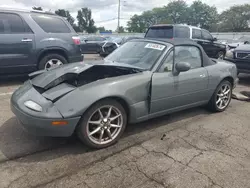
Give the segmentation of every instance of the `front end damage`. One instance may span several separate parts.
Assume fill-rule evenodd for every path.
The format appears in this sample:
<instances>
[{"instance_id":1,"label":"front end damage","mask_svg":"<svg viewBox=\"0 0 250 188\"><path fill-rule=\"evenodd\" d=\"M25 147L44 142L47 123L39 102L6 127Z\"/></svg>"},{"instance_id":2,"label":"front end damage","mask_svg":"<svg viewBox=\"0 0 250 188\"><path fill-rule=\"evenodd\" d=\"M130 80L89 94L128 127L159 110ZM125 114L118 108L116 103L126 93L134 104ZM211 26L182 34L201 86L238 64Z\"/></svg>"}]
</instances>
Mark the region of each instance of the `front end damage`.
<instances>
[{"instance_id":1,"label":"front end damage","mask_svg":"<svg viewBox=\"0 0 250 188\"><path fill-rule=\"evenodd\" d=\"M42 96L51 101L54 102L59 99L63 96L77 88L82 86L99 80L131 74L142 72L142 70L134 67L121 65L117 65L113 63L101 64L87 64L77 63L77 64L64 67L57 68L57 69L42 73L41 75L39 71L37 76L33 77L37 73L32 73L31 77L32 79L30 80L33 86Z\"/></svg>"},{"instance_id":2,"label":"front end damage","mask_svg":"<svg viewBox=\"0 0 250 188\"><path fill-rule=\"evenodd\" d=\"M47 71L38 71L29 75L30 79L24 83L21 87L14 92L11 98L11 109L26 130L27 130L33 134L41 136L47 136L66 137L72 135L81 117L79 114L73 117L64 117L55 103L66 95L72 92L78 88L84 85L95 82L99 80L104 79L142 72L140 69L133 67L110 64L90 64L74 63L76 64L71 64Z\"/></svg>"}]
</instances>

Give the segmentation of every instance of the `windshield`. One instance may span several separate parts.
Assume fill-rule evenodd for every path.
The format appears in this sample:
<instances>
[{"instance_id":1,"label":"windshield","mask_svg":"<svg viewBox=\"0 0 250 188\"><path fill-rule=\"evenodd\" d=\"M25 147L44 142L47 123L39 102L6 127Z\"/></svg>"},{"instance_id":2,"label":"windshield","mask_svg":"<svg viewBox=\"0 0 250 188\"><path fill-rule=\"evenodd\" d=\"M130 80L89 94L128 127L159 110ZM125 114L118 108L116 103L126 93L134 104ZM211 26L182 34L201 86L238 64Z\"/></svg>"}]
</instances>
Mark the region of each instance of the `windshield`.
<instances>
[{"instance_id":1,"label":"windshield","mask_svg":"<svg viewBox=\"0 0 250 188\"><path fill-rule=\"evenodd\" d=\"M150 38L173 38L173 27L171 26L165 26L163 27L155 27L149 28L147 32L145 37Z\"/></svg>"},{"instance_id":2,"label":"windshield","mask_svg":"<svg viewBox=\"0 0 250 188\"><path fill-rule=\"evenodd\" d=\"M130 41L117 48L115 51L105 58L106 61L109 61L117 63L124 63L138 67L148 70L153 66L162 53L166 46L164 45L152 42L140 41Z\"/></svg>"}]
</instances>

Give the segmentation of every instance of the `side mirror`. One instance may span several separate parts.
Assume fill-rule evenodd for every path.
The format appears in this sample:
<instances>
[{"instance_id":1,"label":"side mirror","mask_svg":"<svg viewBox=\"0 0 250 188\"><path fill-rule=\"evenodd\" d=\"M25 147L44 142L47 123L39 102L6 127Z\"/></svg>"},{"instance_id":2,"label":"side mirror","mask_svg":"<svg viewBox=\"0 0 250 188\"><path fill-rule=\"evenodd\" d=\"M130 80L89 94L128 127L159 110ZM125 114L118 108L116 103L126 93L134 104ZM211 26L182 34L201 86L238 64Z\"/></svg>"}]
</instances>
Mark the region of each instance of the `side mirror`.
<instances>
[{"instance_id":1,"label":"side mirror","mask_svg":"<svg viewBox=\"0 0 250 188\"><path fill-rule=\"evenodd\" d=\"M88 42L88 40L86 39L83 41Z\"/></svg>"},{"instance_id":2,"label":"side mirror","mask_svg":"<svg viewBox=\"0 0 250 188\"><path fill-rule=\"evenodd\" d=\"M213 37L213 41L217 41L217 40L216 36L214 39Z\"/></svg>"},{"instance_id":3,"label":"side mirror","mask_svg":"<svg viewBox=\"0 0 250 188\"><path fill-rule=\"evenodd\" d=\"M191 66L188 62L179 62L177 63L176 63L175 67L178 72L185 72L189 70L190 70Z\"/></svg>"}]
</instances>

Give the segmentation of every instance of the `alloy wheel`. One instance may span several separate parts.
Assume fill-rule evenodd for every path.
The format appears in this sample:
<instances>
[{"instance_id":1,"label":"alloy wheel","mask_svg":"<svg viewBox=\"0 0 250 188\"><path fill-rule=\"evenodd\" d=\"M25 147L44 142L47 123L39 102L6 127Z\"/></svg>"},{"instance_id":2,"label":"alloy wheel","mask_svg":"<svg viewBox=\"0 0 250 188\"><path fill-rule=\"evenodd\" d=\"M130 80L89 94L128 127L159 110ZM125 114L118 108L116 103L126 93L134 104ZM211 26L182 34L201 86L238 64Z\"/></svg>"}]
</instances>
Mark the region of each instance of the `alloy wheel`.
<instances>
[{"instance_id":1,"label":"alloy wheel","mask_svg":"<svg viewBox=\"0 0 250 188\"><path fill-rule=\"evenodd\" d=\"M216 100L216 106L221 110L225 109L229 103L231 98L231 89L230 85L226 84L223 84L220 88L217 93Z\"/></svg>"},{"instance_id":2,"label":"alloy wheel","mask_svg":"<svg viewBox=\"0 0 250 188\"><path fill-rule=\"evenodd\" d=\"M45 69L47 70L47 69L52 68L59 67L57 66L63 65L62 61L61 61L58 59L50 59L45 65Z\"/></svg>"},{"instance_id":3,"label":"alloy wheel","mask_svg":"<svg viewBox=\"0 0 250 188\"><path fill-rule=\"evenodd\" d=\"M107 144L111 142L116 139L117 135L118 136L122 129L123 123L123 118L122 114L120 110L113 106L103 106L99 108L90 116L90 117L87 123L87 135L92 142L96 144L101 145Z\"/></svg>"}]
</instances>

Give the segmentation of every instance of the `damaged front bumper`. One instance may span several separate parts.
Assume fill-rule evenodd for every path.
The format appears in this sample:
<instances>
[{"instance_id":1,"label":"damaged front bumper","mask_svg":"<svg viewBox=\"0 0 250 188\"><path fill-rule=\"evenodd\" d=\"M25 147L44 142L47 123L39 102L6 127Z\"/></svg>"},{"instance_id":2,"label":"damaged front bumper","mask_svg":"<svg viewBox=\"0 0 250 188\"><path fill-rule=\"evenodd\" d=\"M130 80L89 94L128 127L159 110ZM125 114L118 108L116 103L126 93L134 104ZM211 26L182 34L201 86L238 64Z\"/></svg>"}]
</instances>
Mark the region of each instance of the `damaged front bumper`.
<instances>
[{"instance_id":1,"label":"damaged front bumper","mask_svg":"<svg viewBox=\"0 0 250 188\"><path fill-rule=\"evenodd\" d=\"M32 87L31 83L27 82L14 92L11 98L11 110L16 116L19 121L21 126L28 132L34 135L39 136L62 137L68 137L72 135L81 117L64 118L56 108L53 103L45 98ZM27 108L23 103L28 100L32 100L35 101L44 108L42 112L37 112L31 109ZM53 122L61 122L61 121L66 122L62 125L56 124Z\"/></svg>"}]
</instances>

